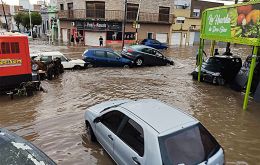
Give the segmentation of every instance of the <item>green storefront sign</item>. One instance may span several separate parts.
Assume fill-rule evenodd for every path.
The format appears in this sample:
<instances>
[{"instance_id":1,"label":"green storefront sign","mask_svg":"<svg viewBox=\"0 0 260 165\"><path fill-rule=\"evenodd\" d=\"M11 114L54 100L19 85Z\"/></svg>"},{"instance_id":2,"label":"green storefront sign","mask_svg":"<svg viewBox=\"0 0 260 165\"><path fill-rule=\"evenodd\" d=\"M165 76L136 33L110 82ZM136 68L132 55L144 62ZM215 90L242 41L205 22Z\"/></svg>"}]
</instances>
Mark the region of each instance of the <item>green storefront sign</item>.
<instances>
[{"instance_id":1,"label":"green storefront sign","mask_svg":"<svg viewBox=\"0 0 260 165\"><path fill-rule=\"evenodd\" d=\"M260 5L256 3L249 3L245 5L236 5L232 7L223 7L206 10L203 14L202 26L202 30L201 39L205 39L228 42L243 44L256 46L260 46Z\"/></svg>"},{"instance_id":2,"label":"green storefront sign","mask_svg":"<svg viewBox=\"0 0 260 165\"><path fill-rule=\"evenodd\" d=\"M218 10L214 11L214 10L208 12L207 14L207 18L205 26L205 33L208 35L218 36L229 37L231 36L230 26L231 20L228 15L227 9L220 9L222 10Z\"/></svg>"}]
</instances>

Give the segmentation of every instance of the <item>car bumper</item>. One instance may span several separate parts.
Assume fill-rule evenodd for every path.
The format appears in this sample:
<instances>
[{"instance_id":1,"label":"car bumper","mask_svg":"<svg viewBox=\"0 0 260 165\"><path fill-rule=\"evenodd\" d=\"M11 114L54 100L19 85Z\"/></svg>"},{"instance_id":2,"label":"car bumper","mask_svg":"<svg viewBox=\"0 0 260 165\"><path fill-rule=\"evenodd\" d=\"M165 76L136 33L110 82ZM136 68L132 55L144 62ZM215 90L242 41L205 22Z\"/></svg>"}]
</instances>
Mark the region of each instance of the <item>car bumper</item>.
<instances>
[{"instance_id":1,"label":"car bumper","mask_svg":"<svg viewBox=\"0 0 260 165\"><path fill-rule=\"evenodd\" d=\"M210 74L204 73L206 72L201 72L201 76L200 77L201 81L215 84L217 83L216 78L219 76L214 76ZM197 81L198 77L198 72L194 71L191 73L193 77L193 79L196 79Z\"/></svg>"}]
</instances>

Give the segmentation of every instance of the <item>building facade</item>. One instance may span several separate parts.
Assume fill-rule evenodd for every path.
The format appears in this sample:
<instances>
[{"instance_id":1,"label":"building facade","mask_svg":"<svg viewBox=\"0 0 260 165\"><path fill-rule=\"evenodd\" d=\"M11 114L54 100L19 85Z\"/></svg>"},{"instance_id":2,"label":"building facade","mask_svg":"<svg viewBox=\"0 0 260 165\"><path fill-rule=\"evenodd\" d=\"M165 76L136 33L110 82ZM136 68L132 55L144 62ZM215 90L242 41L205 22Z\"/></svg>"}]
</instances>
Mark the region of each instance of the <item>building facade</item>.
<instances>
[{"instance_id":1,"label":"building facade","mask_svg":"<svg viewBox=\"0 0 260 165\"><path fill-rule=\"evenodd\" d=\"M142 0L141 4L139 0L128 0L127 6L126 25L125 35L122 36L125 5L123 0L101 0L97 1L89 0L78 0L76 3L72 0L57 0L58 11L58 16L61 28L60 33L62 41L66 43L71 41L71 38L79 36L83 39L85 45L98 46L99 44L99 37L102 36L106 44L122 43L123 36L128 43L135 42L136 36L138 33L138 41L147 38L153 38L163 42L169 43L169 42L173 20L172 10L173 4L170 0L166 0L158 2L157 0ZM138 11L139 5L140 7L139 22L138 20L139 27L136 34L136 29L133 27L133 23L136 19Z\"/></svg>"},{"instance_id":2,"label":"building facade","mask_svg":"<svg viewBox=\"0 0 260 165\"><path fill-rule=\"evenodd\" d=\"M202 12L206 9L214 7L222 6L225 4L221 3L209 2L205 1L191 0L174 0L174 6L173 13L175 16L174 24L173 24L172 28L171 41L171 45L191 45L198 44L199 42L200 34L201 20Z\"/></svg>"},{"instance_id":3,"label":"building facade","mask_svg":"<svg viewBox=\"0 0 260 165\"><path fill-rule=\"evenodd\" d=\"M5 18L3 8L1 3L0 5L0 15L1 29L6 30L7 25L8 27L8 31L14 31L18 29L15 22L14 17L15 14L19 11L20 7L20 6L4 4L4 8L6 17L6 21ZM7 20L7 24L6 22Z\"/></svg>"}]
</instances>

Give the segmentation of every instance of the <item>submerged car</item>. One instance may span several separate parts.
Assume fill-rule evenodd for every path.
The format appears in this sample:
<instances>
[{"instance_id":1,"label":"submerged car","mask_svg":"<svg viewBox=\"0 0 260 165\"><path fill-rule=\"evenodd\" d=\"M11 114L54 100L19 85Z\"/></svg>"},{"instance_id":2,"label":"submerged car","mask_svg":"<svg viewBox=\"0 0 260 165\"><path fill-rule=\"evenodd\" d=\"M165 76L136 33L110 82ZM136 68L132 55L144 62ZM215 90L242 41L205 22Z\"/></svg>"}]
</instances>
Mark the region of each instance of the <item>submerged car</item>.
<instances>
[{"instance_id":1,"label":"submerged car","mask_svg":"<svg viewBox=\"0 0 260 165\"><path fill-rule=\"evenodd\" d=\"M35 146L29 142L23 139L17 135L7 130L6 129L0 128L0 164L3 165L56 165L56 163L52 160L44 153Z\"/></svg>"},{"instance_id":2,"label":"submerged car","mask_svg":"<svg viewBox=\"0 0 260 165\"><path fill-rule=\"evenodd\" d=\"M215 55L217 56L210 57L204 62L202 63L201 74L201 81L203 81L219 85L224 85L225 83L229 83L233 81L240 69L242 65L242 61L240 57L236 56L231 56L219 55ZM192 73L193 79L198 79L198 75L199 67L197 67Z\"/></svg>"},{"instance_id":3,"label":"submerged car","mask_svg":"<svg viewBox=\"0 0 260 165\"><path fill-rule=\"evenodd\" d=\"M61 61L61 65L62 64L64 69L82 69L87 67L87 63L84 61L80 59L72 59L68 58L60 52L59 51L56 51L52 52L46 52L38 53L37 56L39 56L35 58L36 60L39 59L43 57L47 57L53 60L57 59L58 57Z\"/></svg>"},{"instance_id":4,"label":"submerged car","mask_svg":"<svg viewBox=\"0 0 260 165\"><path fill-rule=\"evenodd\" d=\"M152 39L145 39L141 41L141 44L144 45L152 47L156 49L168 49L168 45L167 45L164 43L159 42L158 40Z\"/></svg>"},{"instance_id":5,"label":"submerged car","mask_svg":"<svg viewBox=\"0 0 260 165\"><path fill-rule=\"evenodd\" d=\"M98 66L113 67L132 67L133 65L133 61L123 57L118 53L111 49L107 48L92 48L85 51L82 56L83 56L83 60L90 64L94 66Z\"/></svg>"},{"instance_id":6,"label":"submerged car","mask_svg":"<svg viewBox=\"0 0 260 165\"><path fill-rule=\"evenodd\" d=\"M122 55L123 56L129 59L134 61L136 66L145 66L143 65L152 66L157 66L155 65L161 66L169 64L169 65L173 65L174 63L173 61L167 58L158 50L148 46L142 45L131 45L133 46L125 47L123 48Z\"/></svg>"},{"instance_id":7,"label":"submerged car","mask_svg":"<svg viewBox=\"0 0 260 165\"><path fill-rule=\"evenodd\" d=\"M88 139L93 141L97 140L117 164L123 164L134 165L138 164L147 165L160 165L183 164L199 164L201 163L211 165L224 164L224 152L221 146L216 140L199 121L183 112L173 107L171 107L159 101L151 99L145 99L136 101L130 100L107 101L89 108L85 113L85 120Z\"/></svg>"},{"instance_id":8,"label":"submerged car","mask_svg":"<svg viewBox=\"0 0 260 165\"><path fill-rule=\"evenodd\" d=\"M235 90L240 92L244 90L246 90L248 78L249 73L252 59L252 55L249 55L246 59L243 65L238 73L235 78L231 85L231 88ZM252 82L251 89L251 94L257 102L260 102L260 58L259 55L256 61L256 65L254 70Z\"/></svg>"}]
</instances>

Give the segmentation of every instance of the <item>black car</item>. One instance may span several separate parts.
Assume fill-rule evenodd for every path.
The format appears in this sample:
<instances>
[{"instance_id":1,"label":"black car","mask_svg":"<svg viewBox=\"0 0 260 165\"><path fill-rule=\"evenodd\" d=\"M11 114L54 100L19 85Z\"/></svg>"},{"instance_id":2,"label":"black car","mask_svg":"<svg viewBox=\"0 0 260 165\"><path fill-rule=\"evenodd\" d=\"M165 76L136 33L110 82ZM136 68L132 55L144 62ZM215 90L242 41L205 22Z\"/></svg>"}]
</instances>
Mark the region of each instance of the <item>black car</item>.
<instances>
[{"instance_id":1,"label":"black car","mask_svg":"<svg viewBox=\"0 0 260 165\"><path fill-rule=\"evenodd\" d=\"M249 73L252 59L252 55L249 55L238 73L235 78L231 85L231 88L235 90L240 92L246 90ZM257 57L256 65L254 70L252 82L251 87L251 94L257 102L260 102L260 65L260 56Z\"/></svg>"},{"instance_id":2,"label":"black car","mask_svg":"<svg viewBox=\"0 0 260 165\"><path fill-rule=\"evenodd\" d=\"M36 165L40 164L51 165L56 165L56 163L52 160L45 154L32 144L13 133L5 129L1 128L0 129L0 164L3 165L12 165L10 164L17 165Z\"/></svg>"},{"instance_id":3,"label":"black car","mask_svg":"<svg viewBox=\"0 0 260 165\"><path fill-rule=\"evenodd\" d=\"M167 58L158 50L148 46L142 45L132 45L134 46L124 47L124 48L121 54L125 57L131 60L133 60L136 66L144 66L142 65L153 66L157 65L161 66L169 64L173 66L174 62Z\"/></svg>"},{"instance_id":4,"label":"black car","mask_svg":"<svg viewBox=\"0 0 260 165\"><path fill-rule=\"evenodd\" d=\"M236 56L216 55L217 56L210 57L204 62L202 63L201 74L201 81L203 81L219 85L224 85L225 83L229 83L233 81L240 69L242 65L242 61L240 57ZM193 79L198 79L198 73L199 67L197 67L192 73Z\"/></svg>"}]
</instances>

